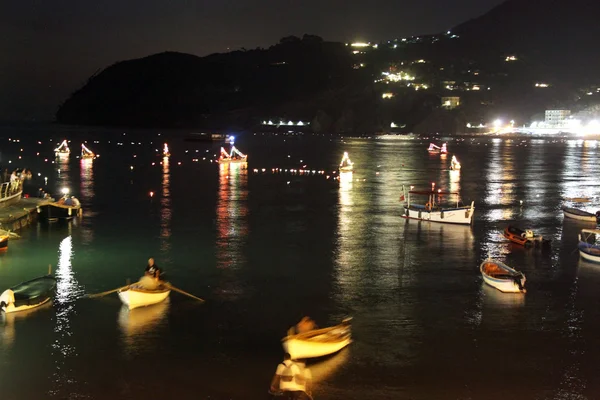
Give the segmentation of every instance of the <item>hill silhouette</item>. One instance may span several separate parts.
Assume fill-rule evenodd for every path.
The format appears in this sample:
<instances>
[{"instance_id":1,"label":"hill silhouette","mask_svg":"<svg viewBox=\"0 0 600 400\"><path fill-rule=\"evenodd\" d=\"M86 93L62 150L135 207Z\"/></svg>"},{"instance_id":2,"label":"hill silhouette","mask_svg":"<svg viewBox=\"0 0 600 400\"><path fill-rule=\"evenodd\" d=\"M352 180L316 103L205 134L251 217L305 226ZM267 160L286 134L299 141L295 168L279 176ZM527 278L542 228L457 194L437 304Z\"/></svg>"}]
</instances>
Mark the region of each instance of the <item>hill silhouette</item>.
<instances>
[{"instance_id":1,"label":"hill silhouette","mask_svg":"<svg viewBox=\"0 0 600 400\"><path fill-rule=\"evenodd\" d=\"M576 108L595 104L595 97L581 99L591 86L599 84L600 54L594 50L600 34L600 25L594 22L600 11L600 2L585 0L509 0L485 14L455 27L450 34L429 35L400 42L383 42L378 46L353 54L352 47L339 43L325 41L317 36L287 37L268 49L243 50L203 57L169 52L117 63L96 74L60 106L56 116L58 122L74 124L149 127L196 127L214 129L258 127L261 120L289 119L311 121L313 130L320 132L368 132L389 130L391 122L416 130L441 129L451 133L460 130L466 121L485 121L503 114L525 121L546 108L563 107ZM383 72L407 68L427 90L415 91L413 86L393 82L377 83ZM461 109L445 113L441 106L443 96L461 96ZM445 87L447 81L455 81L464 87L457 92L448 92ZM551 87L540 91L535 82L549 82ZM474 83L485 90L474 92L464 88ZM392 91L393 99L382 100L382 94ZM516 56L516 62L505 62L508 56ZM413 64L418 59L426 59L426 64Z\"/></svg>"}]
</instances>

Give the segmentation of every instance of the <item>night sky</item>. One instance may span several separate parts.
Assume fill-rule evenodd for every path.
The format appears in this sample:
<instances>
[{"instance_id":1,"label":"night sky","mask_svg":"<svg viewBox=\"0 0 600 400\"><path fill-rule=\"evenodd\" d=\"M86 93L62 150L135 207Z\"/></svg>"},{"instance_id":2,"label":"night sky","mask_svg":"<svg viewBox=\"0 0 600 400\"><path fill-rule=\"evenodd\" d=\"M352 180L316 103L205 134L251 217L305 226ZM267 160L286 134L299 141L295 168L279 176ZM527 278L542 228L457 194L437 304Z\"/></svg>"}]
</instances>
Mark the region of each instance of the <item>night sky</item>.
<instances>
[{"instance_id":1,"label":"night sky","mask_svg":"<svg viewBox=\"0 0 600 400\"><path fill-rule=\"evenodd\" d=\"M346 42L354 40L376 41L420 34L442 32L466 20L481 15L503 0L377 0L360 2L356 0L214 0L193 1L121 0L90 1L86 0L4 0L0 6L0 120L51 120L58 105L72 92L83 85L89 76L96 71L121 60L140 57L168 50L201 55L242 48L268 47L287 35L317 34L327 40Z\"/></svg>"}]
</instances>

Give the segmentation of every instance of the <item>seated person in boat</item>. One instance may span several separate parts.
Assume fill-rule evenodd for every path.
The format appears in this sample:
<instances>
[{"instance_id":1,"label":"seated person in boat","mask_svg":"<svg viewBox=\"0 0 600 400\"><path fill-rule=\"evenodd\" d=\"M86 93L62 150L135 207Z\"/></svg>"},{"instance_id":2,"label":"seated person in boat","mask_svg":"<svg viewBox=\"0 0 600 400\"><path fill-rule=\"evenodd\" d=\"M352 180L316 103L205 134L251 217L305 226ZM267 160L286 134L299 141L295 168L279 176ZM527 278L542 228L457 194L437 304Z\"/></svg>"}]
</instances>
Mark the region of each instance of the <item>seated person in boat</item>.
<instances>
[{"instance_id":1,"label":"seated person in boat","mask_svg":"<svg viewBox=\"0 0 600 400\"><path fill-rule=\"evenodd\" d=\"M311 384L312 376L310 370L301 363L291 360L290 354L286 353L284 357L284 361L278 365L276 372L271 382L270 388L270 392L274 394L283 392L284 398L291 400L310 400Z\"/></svg>"},{"instance_id":2,"label":"seated person in boat","mask_svg":"<svg viewBox=\"0 0 600 400\"><path fill-rule=\"evenodd\" d=\"M149 258L148 263L148 264L145 269L145 276L148 276L153 278L158 281L158 280L162 280L162 270L155 264L155 260L153 258Z\"/></svg>"},{"instance_id":3,"label":"seated person in boat","mask_svg":"<svg viewBox=\"0 0 600 400\"><path fill-rule=\"evenodd\" d=\"M307 332L316 329L317 327L316 323L310 318L310 317L306 316L300 320L300 322L293 327L288 331L288 335L293 335Z\"/></svg>"}]
</instances>

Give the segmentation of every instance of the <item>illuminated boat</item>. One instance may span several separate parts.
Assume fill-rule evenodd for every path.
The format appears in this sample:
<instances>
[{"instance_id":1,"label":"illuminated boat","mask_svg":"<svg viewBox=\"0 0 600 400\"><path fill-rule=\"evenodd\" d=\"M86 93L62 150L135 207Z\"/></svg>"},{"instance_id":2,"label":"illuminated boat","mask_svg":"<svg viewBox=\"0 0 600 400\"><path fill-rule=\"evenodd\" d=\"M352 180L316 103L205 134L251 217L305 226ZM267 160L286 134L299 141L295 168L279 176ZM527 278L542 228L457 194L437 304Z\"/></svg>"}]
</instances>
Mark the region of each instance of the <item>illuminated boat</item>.
<instances>
[{"instance_id":1,"label":"illuminated boat","mask_svg":"<svg viewBox=\"0 0 600 400\"><path fill-rule=\"evenodd\" d=\"M458 192L426 191L409 191L407 197L404 193L404 185L403 187L403 193L400 198L401 202L406 200L404 208L403 218L445 223L468 225L472 223L475 209L473 200L470 206L459 206L460 197ZM440 205L438 201L443 196L456 196L456 206L454 207ZM425 204L420 204L411 202L411 195L427 196L428 200Z\"/></svg>"},{"instance_id":2,"label":"illuminated boat","mask_svg":"<svg viewBox=\"0 0 600 400\"><path fill-rule=\"evenodd\" d=\"M163 157L170 157L169 147L168 147L167 143L165 143L163 149Z\"/></svg>"},{"instance_id":3,"label":"illuminated boat","mask_svg":"<svg viewBox=\"0 0 600 400\"><path fill-rule=\"evenodd\" d=\"M65 156L70 154L70 150L68 146L67 140L63 140L63 142L54 150L56 155L61 156Z\"/></svg>"},{"instance_id":4,"label":"illuminated boat","mask_svg":"<svg viewBox=\"0 0 600 400\"><path fill-rule=\"evenodd\" d=\"M221 154L217 162L221 164L230 163L246 163L248 156L240 152L236 147L232 145L230 154L221 146Z\"/></svg>"},{"instance_id":5,"label":"illuminated boat","mask_svg":"<svg viewBox=\"0 0 600 400\"><path fill-rule=\"evenodd\" d=\"M340 172L348 172L353 171L353 162L351 161L347 152L344 152L343 157L340 164L339 169Z\"/></svg>"},{"instance_id":6,"label":"illuminated boat","mask_svg":"<svg viewBox=\"0 0 600 400\"><path fill-rule=\"evenodd\" d=\"M508 224L503 233L504 237L513 242L526 247L537 246L550 246L550 240L544 238L540 235L535 235L533 231L529 230L522 230L518 228Z\"/></svg>"},{"instance_id":7,"label":"illuminated boat","mask_svg":"<svg viewBox=\"0 0 600 400\"><path fill-rule=\"evenodd\" d=\"M429 153L435 154L439 153L443 154L447 154L447 145L444 143L441 148L433 143L430 143L428 150Z\"/></svg>"},{"instance_id":8,"label":"illuminated boat","mask_svg":"<svg viewBox=\"0 0 600 400\"><path fill-rule=\"evenodd\" d=\"M81 146L81 158L84 159L94 159L96 156L92 151L83 144Z\"/></svg>"},{"instance_id":9,"label":"illuminated boat","mask_svg":"<svg viewBox=\"0 0 600 400\"><path fill-rule=\"evenodd\" d=\"M309 331L304 333L286 336L282 340L282 344L285 352L290 354L292 360L322 357L335 353L344 348L352 342L351 337L351 324L350 326L351 317L343 320L341 324L331 327Z\"/></svg>"},{"instance_id":10,"label":"illuminated boat","mask_svg":"<svg viewBox=\"0 0 600 400\"><path fill-rule=\"evenodd\" d=\"M0 252L4 252L8 250L8 245L10 236L7 234L3 235L0 235Z\"/></svg>"},{"instance_id":11,"label":"illuminated boat","mask_svg":"<svg viewBox=\"0 0 600 400\"><path fill-rule=\"evenodd\" d=\"M580 256L584 259L596 263L600 263L600 246L596 242L596 235L600 235L600 230L590 229L583 229L579 235L579 240L578 247ZM590 239L594 239L594 243L590 243Z\"/></svg>"},{"instance_id":12,"label":"illuminated boat","mask_svg":"<svg viewBox=\"0 0 600 400\"><path fill-rule=\"evenodd\" d=\"M505 293L525 293L526 291L525 287L524 287L526 279L524 274L515 270L514 269L499 261L489 258L480 264L480 271L485 283Z\"/></svg>"},{"instance_id":13,"label":"illuminated boat","mask_svg":"<svg viewBox=\"0 0 600 400\"><path fill-rule=\"evenodd\" d=\"M18 312L41 306L50 300L56 285L56 279L49 274L44 276L21 283L4 291L0 296L0 309L6 313Z\"/></svg>"},{"instance_id":14,"label":"illuminated boat","mask_svg":"<svg viewBox=\"0 0 600 400\"><path fill-rule=\"evenodd\" d=\"M450 169L453 170L459 170L461 169L461 165L457 159L455 155L453 155L451 160L451 164Z\"/></svg>"},{"instance_id":15,"label":"illuminated boat","mask_svg":"<svg viewBox=\"0 0 600 400\"><path fill-rule=\"evenodd\" d=\"M73 197L70 198L66 195L58 201L46 203L36 207L40 218L50 221L65 220L69 220L75 217L82 215L82 209L79 200Z\"/></svg>"},{"instance_id":16,"label":"illuminated boat","mask_svg":"<svg viewBox=\"0 0 600 400\"><path fill-rule=\"evenodd\" d=\"M137 308L159 303L167 299L171 291L167 286L161 285L154 289L149 289L140 283L131 285L124 289L118 290L118 295L122 302L124 304L131 310Z\"/></svg>"},{"instance_id":17,"label":"illuminated boat","mask_svg":"<svg viewBox=\"0 0 600 400\"><path fill-rule=\"evenodd\" d=\"M594 222L598 223L600 216L600 211L598 211L594 214L575 208L563 207L564 217L576 220L583 221Z\"/></svg>"}]
</instances>

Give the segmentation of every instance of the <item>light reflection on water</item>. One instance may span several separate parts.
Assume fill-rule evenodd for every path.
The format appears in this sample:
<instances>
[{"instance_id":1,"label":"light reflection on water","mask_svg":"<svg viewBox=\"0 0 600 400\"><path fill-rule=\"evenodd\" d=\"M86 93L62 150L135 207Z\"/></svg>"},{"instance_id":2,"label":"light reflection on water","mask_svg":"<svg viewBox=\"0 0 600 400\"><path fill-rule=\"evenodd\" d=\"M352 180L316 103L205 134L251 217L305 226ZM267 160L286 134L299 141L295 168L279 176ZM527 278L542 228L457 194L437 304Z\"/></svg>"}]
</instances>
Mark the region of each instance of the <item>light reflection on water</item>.
<instances>
[{"instance_id":1,"label":"light reflection on water","mask_svg":"<svg viewBox=\"0 0 600 400\"><path fill-rule=\"evenodd\" d=\"M170 305L169 297L166 300L157 304L130 310L123 304L118 314L118 323L121 330L121 336L127 355L131 357L144 353L152 353L160 341L160 328L166 325L166 318Z\"/></svg>"},{"instance_id":2,"label":"light reflection on water","mask_svg":"<svg viewBox=\"0 0 600 400\"><path fill-rule=\"evenodd\" d=\"M161 205L160 214L160 225L161 229L160 233L161 245L160 249L162 254L162 259L168 259L169 251L171 247L170 241L171 237L171 220L172 216L171 203L170 180L170 176L169 157L163 157L162 166L162 188L160 204Z\"/></svg>"},{"instance_id":3,"label":"light reflection on water","mask_svg":"<svg viewBox=\"0 0 600 400\"><path fill-rule=\"evenodd\" d=\"M83 211L83 215L85 216L81 225L82 233L81 235L83 244L88 245L92 243L94 238L94 230L91 228L94 220L95 214L91 209L93 209L93 203L95 195L94 188L93 159L88 158L80 160L80 187L79 198Z\"/></svg>"},{"instance_id":4,"label":"light reflection on water","mask_svg":"<svg viewBox=\"0 0 600 400\"><path fill-rule=\"evenodd\" d=\"M73 245L70 235L61 241L58 252L59 258L56 273L57 284L54 302L56 312L54 332L55 338L52 347L52 355L55 367L52 377L53 386L49 394L53 396L64 397L66 393L70 393L71 386L78 383L74 378L73 361L78 355L71 339L71 318L75 311L75 301L84 294L75 277L72 269Z\"/></svg>"},{"instance_id":5,"label":"light reflection on water","mask_svg":"<svg viewBox=\"0 0 600 400\"><path fill-rule=\"evenodd\" d=\"M220 286L215 289L217 295L230 301L235 300L244 294L243 286L239 280L240 267L246 263L246 258L244 250L249 233L248 220L248 169L246 163L224 163L219 165L219 182L216 207L216 225L217 229L216 246L216 267L222 270Z\"/></svg>"}]
</instances>

